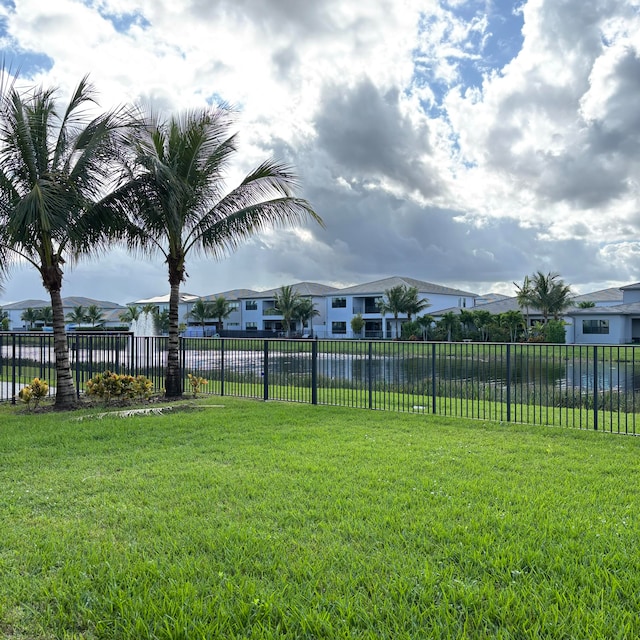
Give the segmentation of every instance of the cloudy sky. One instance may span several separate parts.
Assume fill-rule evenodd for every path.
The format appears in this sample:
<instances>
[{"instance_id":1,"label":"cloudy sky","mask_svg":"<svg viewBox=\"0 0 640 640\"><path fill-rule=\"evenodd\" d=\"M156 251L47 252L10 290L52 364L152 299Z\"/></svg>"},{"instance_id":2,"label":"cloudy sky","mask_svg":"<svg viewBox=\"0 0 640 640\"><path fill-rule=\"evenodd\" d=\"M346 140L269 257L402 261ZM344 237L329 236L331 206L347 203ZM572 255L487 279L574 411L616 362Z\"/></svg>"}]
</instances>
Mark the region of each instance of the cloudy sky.
<instances>
[{"instance_id":1,"label":"cloudy sky","mask_svg":"<svg viewBox=\"0 0 640 640\"><path fill-rule=\"evenodd\" d=\"M173 112L221 99L239 108L240 150L230 183L271 155L293 163L302 179L303 193L326 222L326 230L315 226L264 235L221 262L191 259L184 291L204 295L235 288L263 289L304 280L345 286L393 275L407 276L480 293L513 293L513 282L537 270L558 272L578 293L640 281L640 0L313 0L0 0L0 41L6 66L18 67L24 83L58 87L65 96L87 72L96 85L104 108L125 102L150 101ZM66 272L63 295L80 295L123 303L169 292L164 266L114 252L96 261L83 263ZM47 297L34 271L16 269L0 294L0 302Z\"/></svg>"}]
</instances>

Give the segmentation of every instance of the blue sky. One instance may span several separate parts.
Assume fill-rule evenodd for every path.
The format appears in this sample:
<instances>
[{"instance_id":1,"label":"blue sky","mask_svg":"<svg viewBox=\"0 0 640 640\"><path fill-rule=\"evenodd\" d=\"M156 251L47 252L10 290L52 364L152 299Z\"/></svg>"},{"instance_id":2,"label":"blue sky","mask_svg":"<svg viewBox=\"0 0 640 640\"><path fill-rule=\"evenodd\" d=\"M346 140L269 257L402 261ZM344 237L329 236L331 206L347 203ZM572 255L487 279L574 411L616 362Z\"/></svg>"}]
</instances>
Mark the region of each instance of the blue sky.
<instances>
[{"instance_id":1,"label":"blue sky","mask_svg":"<svg viewBox=\"0 0 640 640\"><path fill-rule=\"evenodd\" d=\"M327 227L266 233L221 262L191 260L185 291L204 295L235 288L268 288L306 280L342 286L401 274L475 292L513 293L513 282L537 270L558 272L578 292L640 281L640 120L637 115L640 69L639 0L533 0L517 2L468 0L371 0L366 3L338 0L303 3L286 0L225 0L182 3L166 0L13 0L0 0L0 43L7 68L19 70L22 83L59 87L64 97L87 72L99 90L102 107L144 100L170 112L200 106L215 97L239 106L240 153L230 184L269 155L294 163L302 177L304 194L324 219ZM99 261L82 263L67 270L63 295L80 295L124 302L166 293L168 286L162 261L139 261L116 250ZM0 303L46 296L35 274L25 267L13 271L0 296Z\"/></svg>"}]
</instances>

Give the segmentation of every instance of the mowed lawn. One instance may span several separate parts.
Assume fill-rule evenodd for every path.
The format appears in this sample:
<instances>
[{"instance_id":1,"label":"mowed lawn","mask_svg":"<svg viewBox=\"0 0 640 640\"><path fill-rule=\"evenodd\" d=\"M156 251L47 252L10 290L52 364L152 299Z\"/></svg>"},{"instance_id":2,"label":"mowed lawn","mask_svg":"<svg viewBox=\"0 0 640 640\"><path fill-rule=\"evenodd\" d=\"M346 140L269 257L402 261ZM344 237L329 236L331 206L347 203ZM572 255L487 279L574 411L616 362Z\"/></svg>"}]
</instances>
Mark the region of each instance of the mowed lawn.
<instances>
[{"instance_id":1,"label":"mowed lawn","mask_svg":"<svg viewBox=\"0 0 640 640\"><path fill-rule=\"evenodd\" d=\"M219 398L174 405L165 415L77 419L93 412L28 414L22 407L0 406L0 638L161 638L372 638L640 638L640 439L548 427L519 426L350 409Z\"/></svg>"}]
</instances>

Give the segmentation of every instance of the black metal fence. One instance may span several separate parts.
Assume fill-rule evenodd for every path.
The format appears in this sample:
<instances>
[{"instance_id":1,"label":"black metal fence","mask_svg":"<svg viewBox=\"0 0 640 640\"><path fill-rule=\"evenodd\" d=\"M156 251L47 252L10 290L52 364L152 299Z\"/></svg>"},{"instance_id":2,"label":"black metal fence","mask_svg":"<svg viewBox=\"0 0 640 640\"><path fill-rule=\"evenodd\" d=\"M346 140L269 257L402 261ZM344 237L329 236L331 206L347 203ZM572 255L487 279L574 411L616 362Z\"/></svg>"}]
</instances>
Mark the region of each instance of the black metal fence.
<instances>
[{"instance_id":1,"label":"black metal fence","mask_svg":"<svg viewBox=\"0 0 640 640\"><path fill-rule=\"evenodd\" d=\"M187 373L207 379L203 393L297 402L463 417L494 421L545 424L635 434L640 410L640 346L522 344L222 338L182 338L180 344L185 394L190 394ZM106 370L150 377L156 391L163 391L167 337L138 337L125 333L68 334L73 373L78 393L82 393L89 378ZM55 392L53 336L49 334L19 333L0 333L0 400L15 401L19 389L37 376L48 381L51 395Z\"/></svg>"}]
</instances>

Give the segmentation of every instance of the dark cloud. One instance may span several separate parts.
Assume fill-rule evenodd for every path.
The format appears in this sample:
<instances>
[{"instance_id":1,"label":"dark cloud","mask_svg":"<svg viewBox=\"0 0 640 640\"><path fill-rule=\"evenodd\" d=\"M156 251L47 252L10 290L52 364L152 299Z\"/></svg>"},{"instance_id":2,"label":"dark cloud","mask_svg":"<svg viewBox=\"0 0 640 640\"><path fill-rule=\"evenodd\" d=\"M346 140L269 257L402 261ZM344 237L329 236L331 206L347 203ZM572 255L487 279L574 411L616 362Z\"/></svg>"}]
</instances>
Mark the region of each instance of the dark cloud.
<instances>
[{"instance_id":1,"label":"dark cloud","mask_svg":"<svg viewBox=\"0 0 640 640\"><path fill-rule=\"evenodd\" d=\"M338 172L361 181L366 178L373 181L387 179L412 191L418 192L425 197L431 197L442 190L436 170L425 159L431 152L428 130L426 124L416 127L400 112L398 88L383 93L368 80L364 80L352 88L339 85L326 88L322 97L316 120L317 141L319 149L325 151Z\"/></svg>"}]
</instances>

